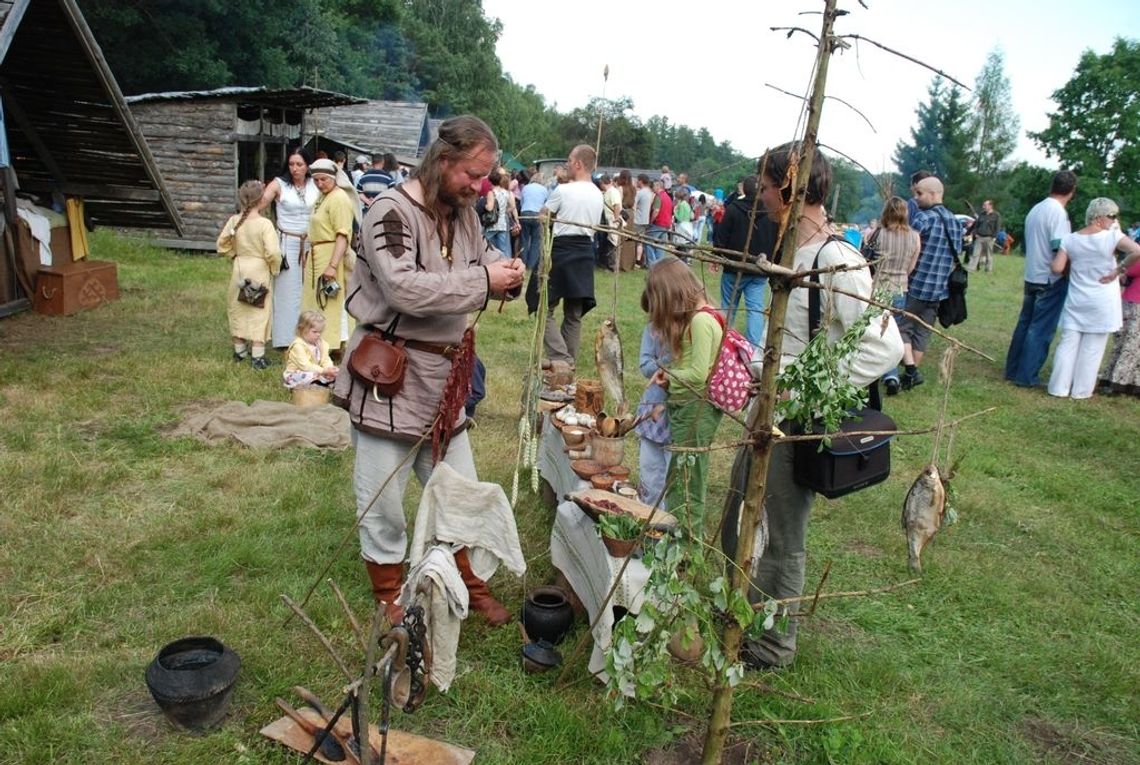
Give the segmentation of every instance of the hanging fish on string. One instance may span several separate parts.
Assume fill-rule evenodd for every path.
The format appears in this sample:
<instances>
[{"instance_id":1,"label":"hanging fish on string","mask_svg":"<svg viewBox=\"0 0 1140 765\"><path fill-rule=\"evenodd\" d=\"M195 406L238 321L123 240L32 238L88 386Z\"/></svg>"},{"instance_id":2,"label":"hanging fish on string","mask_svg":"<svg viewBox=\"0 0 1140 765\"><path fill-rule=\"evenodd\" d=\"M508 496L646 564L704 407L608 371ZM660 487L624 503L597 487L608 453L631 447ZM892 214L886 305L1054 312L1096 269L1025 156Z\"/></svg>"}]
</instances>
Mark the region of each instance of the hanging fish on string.
<instances>
[{"instance_id":1,"label":"hanging fish on string","mask_svg":"<svg viewBox=\"0 0 1140 765\"><path fill-rule=\"evenodd\" d=\"M628 405L625 399L624 386L624 361L620 336L613 318L607 318L598 330L595 340L595 359L597 372L606 395L616 403L615 410L619 418L628 414Z\"/></svg>"},{"instance_id":2,"label":"hanging fish on string","mask_svg":"<svg viewBox=\"0 0 1140 765\"><path fill-rule=\"evenodd\" d=\"M902 525L907 534L909 567L915 573L921 573L921 555L924 548L941 528L946 512L946 485L936 465L929 464L913 483L905 498L902 516Z\"/></svg>"}]
</instances>

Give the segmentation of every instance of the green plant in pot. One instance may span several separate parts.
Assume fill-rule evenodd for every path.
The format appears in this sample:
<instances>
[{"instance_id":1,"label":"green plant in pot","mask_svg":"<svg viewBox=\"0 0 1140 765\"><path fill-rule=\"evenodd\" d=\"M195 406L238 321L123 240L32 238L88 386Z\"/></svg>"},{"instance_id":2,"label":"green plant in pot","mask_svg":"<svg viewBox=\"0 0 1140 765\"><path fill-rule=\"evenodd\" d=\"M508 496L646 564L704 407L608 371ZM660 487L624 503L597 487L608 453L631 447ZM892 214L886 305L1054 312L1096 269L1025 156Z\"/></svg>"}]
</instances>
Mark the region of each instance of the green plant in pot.
<instances>
[{"instance_id":1,"label":"green plant in pot","mask_svg":"<svg viewBox=\"0 0 1140 765\"><path fill-rule=\"evenodd\" d=\"M640 520L630 515L622 513L601 513L597 521L597 531L610 556L621 558L628 557L636 547L639 541L642 530Z\"/></svg>"}]
</instances>

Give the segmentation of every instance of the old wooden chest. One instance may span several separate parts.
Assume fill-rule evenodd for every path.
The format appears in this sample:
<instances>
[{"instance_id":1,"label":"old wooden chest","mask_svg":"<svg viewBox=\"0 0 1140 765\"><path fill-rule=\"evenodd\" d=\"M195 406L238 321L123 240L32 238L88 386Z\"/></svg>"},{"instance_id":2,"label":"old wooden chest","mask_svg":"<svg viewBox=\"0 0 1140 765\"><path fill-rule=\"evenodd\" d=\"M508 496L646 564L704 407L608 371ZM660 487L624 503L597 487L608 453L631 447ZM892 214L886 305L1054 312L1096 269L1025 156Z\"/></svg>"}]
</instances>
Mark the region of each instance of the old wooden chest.
<instances>
[{"instance_id":1,"label":"old wooden chest","mask_svg":"<svg viewBox=\"0 0 1140 765\"><path fill-rule=\"evenodd\" d=\"M118 299L117 267L114 262L85 260L77 262L39 268L32 305L37 312L52 315L68 315Z\"/></svg>"}]
</instances>

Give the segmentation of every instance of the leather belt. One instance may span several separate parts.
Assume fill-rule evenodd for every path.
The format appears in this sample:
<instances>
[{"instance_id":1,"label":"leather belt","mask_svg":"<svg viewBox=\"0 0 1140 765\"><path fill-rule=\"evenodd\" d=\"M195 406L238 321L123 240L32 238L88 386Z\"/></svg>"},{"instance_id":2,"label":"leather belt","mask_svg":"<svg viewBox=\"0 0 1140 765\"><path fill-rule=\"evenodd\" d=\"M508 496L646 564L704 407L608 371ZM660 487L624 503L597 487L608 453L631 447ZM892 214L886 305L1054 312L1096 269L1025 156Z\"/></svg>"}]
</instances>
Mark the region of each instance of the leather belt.
<instances>
[{"instance_id":1,"label":"leather belt","mask_svg":"<svg viewBox=\"0 0 1140 765\"><path fill-rule=\"evenodd\" d=\"M372 324L367 324L363 327L372 332L379 332L385 339L411 349L442 356L449 359L453 358L458 349L458 345L436 343L404 338L391 334Z\"/></svg>"},{"instance_id":2,"label":"leather belt","mask_svg":"<svg viewBox=\"0 0 1140 765\"><path fill-rule=\"evenodd\" d=\"M447 344L448 345L427 342L409 339L403 339L405 347L442 356L451 360L458 350L458 346Z\"/></svg>"}]
</instances>

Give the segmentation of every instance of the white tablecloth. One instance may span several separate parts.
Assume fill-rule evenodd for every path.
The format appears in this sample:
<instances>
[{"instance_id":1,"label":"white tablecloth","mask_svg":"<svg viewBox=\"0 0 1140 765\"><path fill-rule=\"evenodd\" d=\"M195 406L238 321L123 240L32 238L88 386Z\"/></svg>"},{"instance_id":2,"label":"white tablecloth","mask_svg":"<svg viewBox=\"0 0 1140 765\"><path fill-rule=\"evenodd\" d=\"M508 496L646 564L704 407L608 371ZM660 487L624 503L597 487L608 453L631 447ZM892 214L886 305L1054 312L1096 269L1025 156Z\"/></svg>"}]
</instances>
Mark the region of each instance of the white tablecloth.
<instances>
[{"instance_id":1,"label":"white tablecloth","mask_svg":"<svg viewBox=\"0 0 1140 765\"><path fill-rule=\"evenodd\" d=\"M587 611L591 624L595 619L624 561L609 555L595 531L595 523L574 502L563 500L567 494L591 488L589 482L581 480L571 469L560 432L545 421L538 456L539 472L556 493L557 504L550 545L553 565L561 571ZM605 651L609 648L614 620L613 607L618 606L636 614L640 609L649 572L639 559L630 561L613 596L593 629L594 645L588 667L591 672L605 680Z\"/></svg>"},{"instance_id":2,"label":"white tablecloth","mask_svg":"<svg viewBox=\"0 0 1140 765\"><path fill-rule=\"evenodd\" d=\"M540 473L554 491L557 503L561 503L567 494L592 488L590 482L582 479L572 470L568 456L564 450L565 444L560 432L549 420L551 415L547 414L543 416L542 431L538 456L538 465Z\"/></svg>"}]
</instances>

